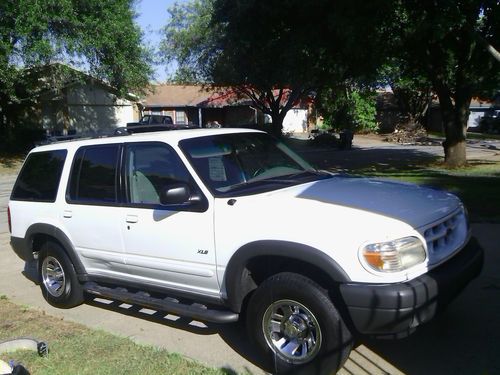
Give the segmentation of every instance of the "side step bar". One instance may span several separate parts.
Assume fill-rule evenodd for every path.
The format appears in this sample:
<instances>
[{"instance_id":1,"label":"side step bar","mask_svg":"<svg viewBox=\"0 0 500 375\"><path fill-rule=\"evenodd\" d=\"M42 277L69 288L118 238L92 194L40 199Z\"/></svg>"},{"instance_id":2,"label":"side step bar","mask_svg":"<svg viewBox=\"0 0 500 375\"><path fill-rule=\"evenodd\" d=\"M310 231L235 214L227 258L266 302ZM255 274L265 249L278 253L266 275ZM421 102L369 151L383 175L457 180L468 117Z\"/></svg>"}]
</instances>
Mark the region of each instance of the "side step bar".
<instances>
[{"instance_id":1,"label":"side step bar","mask_svg":"<svg viewBox=\"0 0 500 375\"><path fill-rule=\"evenodd\" d=\"M227 323L236 322L240 315L228 310L222 310L210 309L203 305L195 303L191 304L185 304L181 303L176 299L167 296L165 299L151 297L148 293L141 291L134 293L120 287L112 288L100 285L94 282L86 282L83 286L84 292L101 297L121 301L127 303L141 306L159 311L163 311L184 317L188 317L196 320L217 323Z\"/></svg>"}]
</instances>

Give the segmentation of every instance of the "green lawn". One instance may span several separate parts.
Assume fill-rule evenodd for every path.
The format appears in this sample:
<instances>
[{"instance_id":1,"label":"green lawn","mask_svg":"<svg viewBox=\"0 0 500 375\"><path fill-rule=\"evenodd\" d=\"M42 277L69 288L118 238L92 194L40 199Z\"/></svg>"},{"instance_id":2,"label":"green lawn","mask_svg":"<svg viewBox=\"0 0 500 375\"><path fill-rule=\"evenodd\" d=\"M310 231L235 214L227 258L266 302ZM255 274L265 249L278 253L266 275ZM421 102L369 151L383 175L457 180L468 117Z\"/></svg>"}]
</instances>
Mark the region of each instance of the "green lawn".
<instances>
[{"instance_id":1,"label":"green lawn","mask_svg":"<svg viewBox=\"0 0 500 375\"><path fill-rule=\"evenodd\" d=\"M220 375L235 374L230 370L209 368L187 359L177 354L169 353L165 350L138 344L127 338L118 337L100 330L92 330L81 325L47 315L43 312L13 304L4 297L0 297L0 341L18 337L31 337L48 342L50 352L47 357L39 357L34 351L19 351L0 355L0 359L7 361L11 359L21 363L29 370L32 375L58 375L77 374L102 375L131 374L135 375L158 374L208 374Z\"/></svg>"}]
</instances>

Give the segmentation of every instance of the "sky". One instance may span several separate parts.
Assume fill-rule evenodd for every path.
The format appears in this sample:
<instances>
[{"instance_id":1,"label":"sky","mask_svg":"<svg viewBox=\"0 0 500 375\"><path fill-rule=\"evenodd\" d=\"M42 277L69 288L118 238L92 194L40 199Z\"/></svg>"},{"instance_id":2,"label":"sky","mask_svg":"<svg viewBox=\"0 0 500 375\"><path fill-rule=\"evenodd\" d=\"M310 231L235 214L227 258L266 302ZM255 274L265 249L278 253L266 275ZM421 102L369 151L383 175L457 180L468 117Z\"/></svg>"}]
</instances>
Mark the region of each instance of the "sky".
<instances>
[{"instance_id":1,"label":"sky","mask_svg":"<svg viewBox=\"0 0 500 375\"><path fill-rule=\"evenodd\" d=\"M167 9L171 7L175 2L180 3L188 1L186 0L138 0L135 7L137 14L136 21L143 31L144 35L144 39L146 43L155 49L158 48L161 38L161 30L168 20L169 16ZM162 82L166 80L168 74L166 70L171 74L176 67L163 65L155 66L155 76L157 82Z\"/></svg>"}]
</instances>

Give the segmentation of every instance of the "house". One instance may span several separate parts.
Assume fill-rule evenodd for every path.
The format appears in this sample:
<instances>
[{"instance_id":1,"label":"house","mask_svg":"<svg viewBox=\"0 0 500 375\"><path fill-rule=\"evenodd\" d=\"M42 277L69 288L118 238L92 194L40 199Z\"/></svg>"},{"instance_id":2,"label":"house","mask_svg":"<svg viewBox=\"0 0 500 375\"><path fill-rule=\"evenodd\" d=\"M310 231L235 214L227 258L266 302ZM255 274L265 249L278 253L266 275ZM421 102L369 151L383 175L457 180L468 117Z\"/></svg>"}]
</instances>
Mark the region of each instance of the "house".
<instances>
[{"instance_id":1,"label":"house","mask_svg":"<svg viewBox=\"0 0 500 375\"><path fill-rule=\"evenodd\" d=\"M206 90L202 86L194 85L180 85L162 84L153 87L152 92L144 98L141 104L143 114L155 114L171 116L175 124L193 124L202 127L216 123L224 125L242 126L256 124L256 112L251 106L251 101L239 99L229 93L218 92L217 90Z\"/></svg>"},{"instance_id":2,"label":"house","mask_svg":"<svg viewBox=\"0 0 500 375\"><path fill-rule=\"evenodd\" d=\"M26 75L33 83L30 90L26 95L25 102L31 104L25 108L25 120L33 124L40 124L47 133L56 135L76 133L93 133L109 131L120 126L124 126L138 117L136 104L137 98L132 95L120 95L118 91L103 81L94 78L89 75L63 64L58 63L30 69Z\"/></svg>"},{"instance_id":3,"label":"house","mask_svg":"<svg viewBox=\"0 0 500 375\"><path fill-rule=\"evenodd\" d=\"M487 117L495 117L498 112L499 105L493 100L475 97L471 101L469 108L469 115L467 125L468 131L479 131L482 118ZM434 100L429 108L427 116L427 130L438 131L442 131L442 118L438 100Z\"/></svg>"},{"instance_id":4,"label":"house","mask_svg":"<svg viewBox=\"0 0 500 375\"><path fill-rule=\"evenodd\" d=\"M377 95L377 120L379 123L379 128L382 133L388 133L394 131L395 127L401 120L402 114L395 97L392 91L380 91ZM471 101L469 109L468 130L478 130L482 117L494 117L498 116L500 105L500 95L497 95L496 99L493 100L475 97ZM442 117L438 99L434 97L427 110L424 127L429 131L434 131L438 132L442 131Z\"/></svg>"},{"instance_id":5,"label":"house","mask_svg":"<svg viewBox=\"0 0 500 375\"><path fill-rule=\"evenodd\" d=\"M206 89L199 85L183 85L161 84L153 87L152 92L141 101L140 106L143 114L170 115L176 124L192 124L205 127L217 124L222 126L239 127L261 127L270 122L270 117L264 114L252 106L252 100L239 97L229 90ZM308 109L297 107L288 112L283 122L284 132L302 132L306 130Z\"/></svg>"}]
</instances>

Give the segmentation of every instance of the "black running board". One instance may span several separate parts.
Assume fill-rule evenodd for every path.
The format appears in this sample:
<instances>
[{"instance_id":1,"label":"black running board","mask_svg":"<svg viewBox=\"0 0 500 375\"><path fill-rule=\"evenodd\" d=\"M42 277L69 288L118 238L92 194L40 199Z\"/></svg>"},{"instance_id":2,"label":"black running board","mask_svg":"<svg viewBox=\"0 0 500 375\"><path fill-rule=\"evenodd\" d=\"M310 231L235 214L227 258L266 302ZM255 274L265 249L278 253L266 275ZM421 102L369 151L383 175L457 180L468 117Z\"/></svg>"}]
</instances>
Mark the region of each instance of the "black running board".
<instances>
[{"instance_id":1,"label":"black running board","mask_svg":"<svg viewBox=\"0 0 500 375\"><path fill-rule=\"evenodd\" d=\"M228 310L222 310L210 309L203 305L195 303L191 304L180 303L177 299L168 297L163 299L159 298L151 297L148 293L141 291L133 293L124 288L119 287L115 288L106 287L93 282L87 282L82 286L85 292L99 297L116 300L130 304L137 305L159 311L163 311L184 317L188 317L196 320L217 323L227 323L236 322L240 315Z\"/></svg>"}]
</instances>

